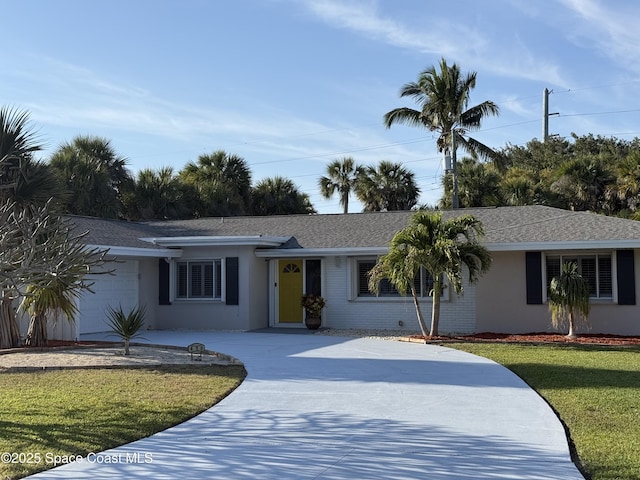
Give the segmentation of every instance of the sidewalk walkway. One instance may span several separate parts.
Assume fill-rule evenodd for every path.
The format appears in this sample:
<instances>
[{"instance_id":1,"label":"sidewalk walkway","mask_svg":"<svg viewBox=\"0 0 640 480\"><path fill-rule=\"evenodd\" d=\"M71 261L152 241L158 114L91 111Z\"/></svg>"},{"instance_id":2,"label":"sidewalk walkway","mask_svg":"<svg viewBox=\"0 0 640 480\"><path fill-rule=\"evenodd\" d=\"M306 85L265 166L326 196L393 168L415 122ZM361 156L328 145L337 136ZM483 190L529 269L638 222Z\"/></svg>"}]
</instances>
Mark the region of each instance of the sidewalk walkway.
<instances>
[{"instance_id":1,"label":"sidewalk walkway","mask_svg":"<svg viewBox=\"0 0 640 480\"><path fill-rule=\"evenodd\" d=\"M547 404L519 378L493 362L444 347L388 341L309 335L157 331L144 333L150 343L185 346L193 342L203 342L208 349L231 355L244 362L249 374L241 386L219 404L191 420L153 436L56 469L32 476L39 479L163 479L186 478L221 479L386 479L472 480L487 479L584 480L570 460L564 429Z\"/></svg>"}]
</instances>

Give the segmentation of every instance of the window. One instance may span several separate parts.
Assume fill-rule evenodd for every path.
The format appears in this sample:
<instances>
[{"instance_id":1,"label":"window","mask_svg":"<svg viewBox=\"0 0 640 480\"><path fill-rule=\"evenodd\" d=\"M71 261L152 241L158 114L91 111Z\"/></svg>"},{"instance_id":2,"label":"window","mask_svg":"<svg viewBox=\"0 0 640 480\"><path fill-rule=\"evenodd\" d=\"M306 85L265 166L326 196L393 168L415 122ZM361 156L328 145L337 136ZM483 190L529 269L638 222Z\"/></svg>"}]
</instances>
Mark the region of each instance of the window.
<instances>
[{"instance_id":1,"label":"window","mask_svg":"<svg viewBox=\"0 0 640 480\"><path fill-rule=\"evenodd\" d=\"M217 260L203 261L177 262L177 269L176 294L177 298L186 299L220 299L222 291L221 282L222 273L221 260Z\"/></svg>"},{"instance_id":2,"label":"window","mask_svg":"<svg viewBox=\"0 0 640 480\"><path fill-rule=\"evenodd\" d=\"M611 254L594 254L592 255L550 255L546 256L546 281L547 289L549 288L552 278L560 276L561 270L561 265L567 263L573 262L577 264L579 273L585 278L588 284L591 298L600 299L613 299L612 258Z\"/></svg>"},{"instance_id":3,"label":"window","mask_svg":"<svg viewBox=\"0 0 640 480\"><path fill-rule=\"evenodd\" d=\"M357 260L357 297L375 297L376 295L370 292L368 286L369 277L368 273L376 264L376 260ZM430 296L431 291L433 288L433 280L430 274L422 267L419 273L414 280L414 285L419 296L426 297ZM395 297L399 296L399 292L387 279L383 279L380 283L378 297ZM411 293L407 291L407 296Z\"/></svg>"}]
</instances>

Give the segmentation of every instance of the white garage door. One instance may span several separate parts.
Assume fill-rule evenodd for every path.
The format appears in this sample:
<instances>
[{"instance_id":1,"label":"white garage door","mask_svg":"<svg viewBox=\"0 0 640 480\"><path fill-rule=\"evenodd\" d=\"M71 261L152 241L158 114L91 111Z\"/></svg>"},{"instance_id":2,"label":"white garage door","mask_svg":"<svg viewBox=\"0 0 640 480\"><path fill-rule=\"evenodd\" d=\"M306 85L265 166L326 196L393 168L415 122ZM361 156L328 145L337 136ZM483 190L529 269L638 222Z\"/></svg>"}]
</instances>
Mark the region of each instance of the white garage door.
<instances>
[{"instance_id":1,"label":"white garage door","mask_svg":"<svg viewBox=\"0 0 640 480\"><path fill-rule=\"evenodd\" d=\"M138 305L138 260L129 260L122 263L108 264L108 268L115 268L114 275L98 275L93 278L94 284L91 288L96 293L85 292L79 300L78 329L80 334L103 332L110 331L107 321L107 311L109 306L115 309L121 306L125 314Z\"/></svg>"}]
</instances>

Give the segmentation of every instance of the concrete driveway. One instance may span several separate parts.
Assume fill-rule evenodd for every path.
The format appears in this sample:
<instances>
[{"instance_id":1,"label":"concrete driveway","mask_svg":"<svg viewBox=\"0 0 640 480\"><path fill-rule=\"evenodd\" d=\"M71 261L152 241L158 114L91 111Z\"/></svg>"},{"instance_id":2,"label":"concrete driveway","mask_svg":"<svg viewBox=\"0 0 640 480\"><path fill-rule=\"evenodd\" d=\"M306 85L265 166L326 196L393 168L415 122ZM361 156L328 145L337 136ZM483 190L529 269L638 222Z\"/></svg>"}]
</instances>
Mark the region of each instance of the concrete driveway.
<instances>
[{"instance_id":1,"label":"concrete driveway","mask_svg":"<svg viewBox=\"0 0 640 480\"><path fill-rule=\"evenodd\" d=\"M244 362L249 374L241 386L219 404L191 420L153 436L34 476L38 478L75 479L243 479L423 479L434 480L481 479L584 480L570 459L564 428L544 400L510 371L490 361L469 354L437 346L388 341L298 334L156 331L144 333L149 343L185 346L195 341L204 343L207 348L233 355Z\"/></svg>"}]
</instances>

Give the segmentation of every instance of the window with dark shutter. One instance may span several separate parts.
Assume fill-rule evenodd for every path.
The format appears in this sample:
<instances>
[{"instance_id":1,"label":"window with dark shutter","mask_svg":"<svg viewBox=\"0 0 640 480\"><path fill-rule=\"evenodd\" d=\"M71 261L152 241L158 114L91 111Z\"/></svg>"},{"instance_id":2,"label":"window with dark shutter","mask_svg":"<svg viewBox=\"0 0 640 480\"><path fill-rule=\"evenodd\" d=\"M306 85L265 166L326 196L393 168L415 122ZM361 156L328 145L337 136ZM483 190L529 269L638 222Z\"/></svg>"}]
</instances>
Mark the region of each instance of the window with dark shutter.
<instances>
[{"instance_id":1,"label":"window with dark shutter","mask_svg":"<svg viewBox=\"0 0 640 480\"><path fill-rule=\"evenodd\" d=\"M180 299L220 299L222 290L221 281L221 259L209 261L193 261L177 262L176 269L176 297Z\"/></svg>"}]
</instances>

